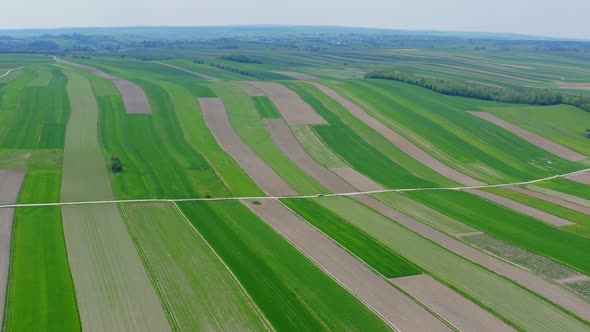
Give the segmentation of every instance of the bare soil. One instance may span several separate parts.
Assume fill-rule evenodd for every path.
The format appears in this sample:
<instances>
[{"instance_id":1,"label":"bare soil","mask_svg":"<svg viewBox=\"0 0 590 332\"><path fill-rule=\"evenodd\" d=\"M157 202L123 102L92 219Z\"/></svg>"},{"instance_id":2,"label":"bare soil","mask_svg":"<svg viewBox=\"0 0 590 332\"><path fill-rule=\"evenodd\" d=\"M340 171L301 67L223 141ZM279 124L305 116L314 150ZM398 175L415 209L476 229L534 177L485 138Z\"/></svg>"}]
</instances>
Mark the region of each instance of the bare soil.
<instances>
[{"instance_id":1,"label":"bare soil","mask_svg":"<svg viewBox=\"0 0 590 332\"><path fill-rule=\"evenodd\" d=\"M136 84L125 79L115 77L96 68L71 62L63 60L61 61L65 63L77 67L85 69L100 77L110 80L117 87L122 97L125 107L127 113L132 114L151 114L151 107L145 94L141 88Z\"/></svg>"},{"instance_id":2,"label":"bare soil","mask_svg":"<svg viewBox=\"0 0 590 332\"><path fill-rule=\"evenodd\" d=\"M484 253L460 241L430 227L375 199L367 195L353 196L353 198L378 212L426 238L457 254L486 268L510 279L557 304L586 320L590 320L590 304L565 290L525 270Z\"/></svg>"},{"instance_id":3,"label":"bare soil","mask_svg":"<svg viewBox=\"0 0 590 332\"><path fill-rule=\"evenodd\" d=\"M286 122L290 125L301 125L328 124L313 108L306 103L294 92L280 84L272 82L255 82L253 81L248 83L257 88L266 94L277 108Z\"/></svg>"},{"instance_id":4,"label":"bare soil","mask_svg":"<svg viewBox=\"0 0 590 332\"><path fill-rule=\"evenodd\" d=\"M402 331L451 331L448 327L428 312L392 286L383 278L374 273L367 267L305 221L301 219L279 202L274 200L265 200L259 205L247 204L251 209L317 264L321 268L381 316L391 325Z\"/></svg>"},{"instance_id":5,"label":"bare soil","mask_svg":"<svg viewBox=\"0 0 590 332\"><path fill-rule=\"evenodd\" d=\"M301 169L333 193L344 193L357 191L354 187L347 183L339 177L310 157L292 133L289 127L283 119L266 119L265 122L273 139L274 143L278 146L283 153Z\"/></svg>"},{"instance_id":6,"label":"bare soil","mask_svg":"<svg viewBox=\"0 0 590 332\"><path fill-rule=\"evenodd\" d=\"M439 282L427 275L419 275L390 279L391 282L443 317L454 326L460 330L465 331L515 331L514 329L495 316Z\"/></svg>"},{"instance_id":7,"label":"bare soil","mask_svg":"<svg viewBox=\"0 0 590 332\"><path fill-rule=\"evenodd\" d=\"M14 208L0 208L0 312L4 312L10 260L11 252L12 224L13 226ZM0 204L13 204L16 202L20 189L25 174L23 170L7 169L0 169ZM0 323L2 322L2 318L0 318Z\"/></svg>"},{"instance_id":8,"label":"bare soil","mask_svg":"<svg viewBox=\"0 0 590 332\"><path fill-rule=\"evenodd\" d=\"M16 202L24 176L25 172L23 170L11 169L0 169L0 204L13 204Z\"/></svg>"},{"instance_id":9,"label":"bare soil","mask_svg":"<svg viewBox=\"0 0 590 332\"><path fill-rule=\"evenodd\" d=\"M564 226L574 225L575 223L565 219L550 214L526 205L504 197L484 191L476 189L462 189L465 191L493 202L497 204L542 221L559 227Z\"/></svg>"},{"instance_id":10,"label":"bare soil","mask_svg":"<svg viewBox=\"0 0 590 332\"><path fill-rule=\"evenodd\" d=\"M560 82L559 84L558 82L558 87L562 89L573 90L579 90L586 91L590 91L590 83L574 83Z\"/></svg>"},{"instance_id":11,"label":"bare soil","mask_svg":"<svg viewBox=\"0 0 590 332\"><path fill-rule=\"evenodd\" d=\"M301 73L286 71L274 71L274 73L276 73L293 78L299 80L317 80L320 78L310 75Z\"/></svg>"},{"instance_id":12,"label":"bare soil","mask_svg":"<svg viewBox=\"0 0 590 332\"><path fill-rule=\"evenodd\" d=\"M153 62L162 65L179 70L208 80L215 81L219 81L218 79L210 76L193 71L180 67L166 63L155 61Z\"/></svg>"},{"instance_id":13,"label":"bare soil","mask_svg":"<svg viewBox=\"0 0 590 332\"><path fill-rule=\"evenodd\" d=\"M221 99L217 98L199 98L199 102L203 111L204 117L207 125L223 149L230 154L261 188L263 191L272 196L282 196L297 195L297 192L255 153L248 145L243 142L232 126L227 115L225 107Z\"/></svg>"},{"instance_id":14,"label":"bare soil","mask_svg":"<svg viewBox=\"0 0 590 332\"><path fill-rule=\"evenodd\" d=\"M531 196L549 202L556 204L561 206L590 216L590 208L568 201L542 193L537 192L525 189L515 186L505 187L505 188L511 190Z\"/></svg>"},{"instance_id":15,"label":"bare soil","mask_svg":"<svg viewBox=\"0 0 590 332\"><path fill-rule=\"evenodd\" d=\"M575 175L567 177L570 180L580 183L588 185L590 185L590 173L580 173Z\"/></svg>"},{"instance_id":16,"label":"bare soil","mask_svg":"<svg viewBox=\"0 0 590 332\"><path fill-rule=\"evenodd\" d=\"M550 140L514 125L495 116L489 113L485 112L470 111L470 113L480 118L493 123L507 130L534 145L549 152L567 160L574 161L578 161L586 158L587 157L566 147Z\"/></svg>"},{"instance_id":17,"label":"bare soil","mask_svg":"<svg viewBox=\"0 0 590 332\"><path fill-rule=\"evenodd\" d=\"M357 105L351 101L345 98L329 87L316 83L310 83L327 95L337 101L356 117L367 125L372 128L383 136L394 145L404 152L439 174L447 178L464 185L483 185L484 183L460 172L453 169L430 155L413 143L404 137L382 123L370 115Z\"/></svg>"},{"instance_id":18,"label":"bare soil","mask_svg":"<svg viewBox=\"0 0 590 332\"><path fill-rule=\"evenodd\" d=\"M146 96L142 89L137 85L127 80L116 78L117 79L112 79L112 81L121 93L122 97L125 107L127 113L134 114L151 114L151 108Z\"/></svg>"},{"instance_id":19,"label":"bare soil","mask_svg":"<svg viewBox=\"0 0 590 332\"><path fill-rule=\"evenodd\" d=\"M349 167L341 167L339 168L330 168L331 172L332 171L347 182L360 191L367 191L384 190L385 188L366 176Z\"/></svg>"},{"instance_id":20,"label":"bare soil","mask_svg":"<svg viewBox=\"0 0 590 332\"><path fill-rule=\"evenodd\" d=\"M0 211L0 312L4 313L9 271L11 248L12 229L14 213L14 208L1 208ZM0 316L0 324L2 323L2 319Z\"/></svg>"}]
</instances>

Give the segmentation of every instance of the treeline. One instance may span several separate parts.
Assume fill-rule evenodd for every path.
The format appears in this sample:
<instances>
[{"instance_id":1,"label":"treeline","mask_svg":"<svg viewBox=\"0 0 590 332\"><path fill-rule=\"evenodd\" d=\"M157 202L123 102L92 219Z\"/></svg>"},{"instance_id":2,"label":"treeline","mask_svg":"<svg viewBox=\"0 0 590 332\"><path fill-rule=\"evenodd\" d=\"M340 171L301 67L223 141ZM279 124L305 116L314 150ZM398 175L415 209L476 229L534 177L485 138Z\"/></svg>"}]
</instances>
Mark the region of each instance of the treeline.
<instances>
[{"instance_id":1,"label":"treeline","mask_svg":"<svg viewBox=\"0 0 590 332\"><path fill-rule=\"evenodd\" d=\"M585 96L566 93L553 92L543 89L526 88L520 89L512 89L497 87L470 82L426 77L412 74L402 73L395 71L382 70L380 71L372 71L366 74L364 78L395 80L427 88L446 95L459 96L500 102L511 103L535 105L552 105L565 104L578 107L590 113L590 96Z\"/></svg>"},{"instance_id":2,"label":"treeline","mask_svg":"<svg viewBox=\"0 0 590 332\"><path fill-rule=\"evenodd\" d=\"M219 56L220 59L227 60L235 62L243 63L258 64L264 63L260 60L256 58L250 57L245 55L237 54L229 54L231 55L227 55Z\"/></svg>"},{"instance_id":3,"label":"treeline","mask_svg":"<svg viewBox=\"0 0 590 332\"><path fill-rule=\"evenodd\" d=\"M224 70L232 72L241 75L251 77L258 77L255 74L241 69L239 68L228 66L223 64L209 63L209 66L215 67Z\"/></svg>"}]
</instances>

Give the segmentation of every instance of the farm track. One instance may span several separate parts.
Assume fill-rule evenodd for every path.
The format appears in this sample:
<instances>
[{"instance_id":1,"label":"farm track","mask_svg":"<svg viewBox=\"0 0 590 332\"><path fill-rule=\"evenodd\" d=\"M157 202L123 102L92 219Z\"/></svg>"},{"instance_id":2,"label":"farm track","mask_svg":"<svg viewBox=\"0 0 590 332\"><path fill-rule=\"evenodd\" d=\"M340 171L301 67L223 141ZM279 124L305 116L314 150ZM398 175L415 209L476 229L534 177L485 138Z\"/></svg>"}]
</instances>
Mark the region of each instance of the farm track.
<instances>
[{"instance_id":1,"label":"farm track","mask_svg":"<svg viewBox=\"0 0 590 332\"><path fill-rule=\"evenodd\" d=\"M205 201L244 200L262 200L293 199L299 199L323 197L346 196L350 197L374 194L383 193L389 193L393 192L397 193L421 191L433 191L456 190L496 188L526 185L547 181L560 178L565 178L575 175L590 172L590 167L579 171L533 180L520 182L474 186L470 186L418 188L389 189L365 191L356 191L336 193L328 193L326 194L320 193L313 195L296 195L274 196L244 196L222 197L196 198L153 198L137 199L105 200L83 201L59 202L35 203L0 204L0 208L32 207L47 206L87 205L92 204L134 203L143 202L182 202Z\"/></svg>"},{"instance_id":2,"label":"farm track","mask_svg":"<svg viewBox=\"0 0 590 332\"><path fill-rule=\"evenodd\" d=\"M13 71L27 67L25 66L20 66L22 67L18 67L10 69L5 73L1 75L0 74L0 78L2 78L8 75Z\"/></svg>"}]
</instances>

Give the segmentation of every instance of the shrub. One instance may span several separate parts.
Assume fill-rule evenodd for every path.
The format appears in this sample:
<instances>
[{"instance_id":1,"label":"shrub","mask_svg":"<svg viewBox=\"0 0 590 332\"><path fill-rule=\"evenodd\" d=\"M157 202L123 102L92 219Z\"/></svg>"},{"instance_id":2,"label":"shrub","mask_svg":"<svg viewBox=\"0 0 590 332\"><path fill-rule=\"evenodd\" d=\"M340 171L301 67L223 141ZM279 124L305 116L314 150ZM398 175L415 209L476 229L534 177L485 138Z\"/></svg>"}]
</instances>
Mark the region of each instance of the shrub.
<instances>
[{"instance_id":1,"label":"shrub","mask_svg":"<svg viewBox=\"0 0 590 332\"><path fill-rule=\"evenodd\" d=\"M123 165L118 157L112 157L111 160L111 169L113 173L119 173L123 171Z\"/></svg>"}]
</instances>

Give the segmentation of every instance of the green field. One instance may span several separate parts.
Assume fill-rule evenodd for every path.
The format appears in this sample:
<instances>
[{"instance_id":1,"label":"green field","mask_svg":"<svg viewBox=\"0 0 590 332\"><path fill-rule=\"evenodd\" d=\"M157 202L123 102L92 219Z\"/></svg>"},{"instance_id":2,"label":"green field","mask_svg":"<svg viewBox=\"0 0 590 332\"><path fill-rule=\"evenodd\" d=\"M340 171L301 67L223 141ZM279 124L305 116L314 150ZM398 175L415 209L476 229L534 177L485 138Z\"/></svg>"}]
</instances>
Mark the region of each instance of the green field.
<instances>
[{"instance_id":1,"label":"green field","mask_svg":"<svg viewBox=\"0 0 590 332\"><path fill-rule=\"evenodd\" d=\"M26 330L33 331L80 331L81 327L73 284L64 241L60 209L56 207L17 208L15 216L12 243L12 256L7 296L7 302L3 329L7 331L13 330L18 331Z\"/></svg>"},{"instance_id":2,"label":"green field","mask_svg":"<svg viewBox=\"0 0 590 332\"><path fill-rule=\"evenodd\" d=\"M590 55L590 42L579 40L529 38L518 35L364 29L340 27L228 26L220 27L137 27L36 30L3 30L0 37L0 169L24 170L22 186L13 188L16 171L0 171L0 205L7 204L19 189L12 226L3 228L2 238L11 239L0 256L11 258L0 270L0 281L7 280L2 324L5 331L384 331L421 323L392 319L405 309L391 306L414 300L424 319L447 324L450 330L492 330L499 319L519 331L590 331L590 216L507 188L493 186L481 189L576 223L560 228L458 189L459 185L402 151L412 147L398 137L372 129L384 125L410 141L432 157L459 172L492 185L544 179L519 186L590 208L590 186L559 176L590 167L590 158L574 162L559 157L468 111L483 111L590 157ZM251 81L281 84L305 101L326 123L288 126L300 146L334 180L340 168L350 168L383 187L410 191L349 193L334 196L296 160L274 141L267 124L298 108L276 108L292 96L264 95ZM267 197L258 184L225 148L224 136L215 137L205 121L199 98L221 98L232 127L247 146L302 197ZM490 316L472 323L480 328L461 327L475 317L460 304L427 292L433 299L417 298L397 287L396 277L430 276ZM127 114L125 105L133 96L114 79L71 62L92 67L138 86L152 109L150 114ZM305 73L363 109L372 119L359 119L342 104L304 79L291 78L279 72ZM371 78L376 72L396 72L416 79L413 83ZM363 204L366 195L391 207L387 217ZM368 279L396 289L371 293ZM322 249L327 245L345 257L332 262ZM292 225L284 222L291 212L307 223ZM282 209L273 210L266 200L277 200ZM523 104L508 104L489 100L510 100Z\"/></svg>"},{"instance_id":3,"label":"green field","mask_svg":"<svg viewBox=\"0 0 590 332\"><path fill-rule=\"evenodd\" d=\"M279 112L276 108L272 103L268 97L264 96L255 96L251 97L254 103L257 110L262 118L280 118L281 116Z\"/></svg>"},{"instance_id":4,"label":"green field","mask_svg":"<svg viewBox=\"0 0 590 332\"><path fill-rule=\"evenodd\" d=\"M129 229L155 285L157 286L161 299L169 311L168 316L175 329L184 330L264 330L264 326L235 281L203 240L194 232L172 204L138 204L120 205ZM200 315L193 315L196 310ZM215 288L215 292L207 291Z\"/></svg>"},{"instance_id":5,"label":"green field","mask_svg":"<svg viewBox=\"0 0 590 332\"><path fill-rule=\"evenodd\" d=\"M579 165L559 158L486 121L474 116L464 111L477 109L487 102L464 98L445 96L428 90L403 83L379 80L372 80L368 82L352 82L344 86L334 85L333 87L365 106L365 110L427 151L452 167L482 180L491 182L535 179L555 174L561 174L580 169Z\"/></svg>"},{"instance_id":6,"label":"green field","mask_svg":"<svg viewBox=\"0 0 590 332\"><path fill-rule=\"evenodd\" d=\"M100 148L98 138L98 110L93 92L89 81L75 71L69 69L65 71L68 76L68 84L67 88L70 99L71 114L66 129L65 140L61 197L62 201L77 201L107 199L113 199L113 194L108 179L107 164Z\"/></svg>"},{"instance_id":7,"label":"green field","mask_svg":"<svg viewBox=\"0 0 590 332\"><path fill-rule=\"evenodd\" d=\"M214 203L184 203L178 204L191 222L207 240L234 273L275 329L288 331L289 330L390 330L387 326L359 301L330 278L288 242L258 218L240 202L227 202Z\"/></svg>"}]
</instances>

